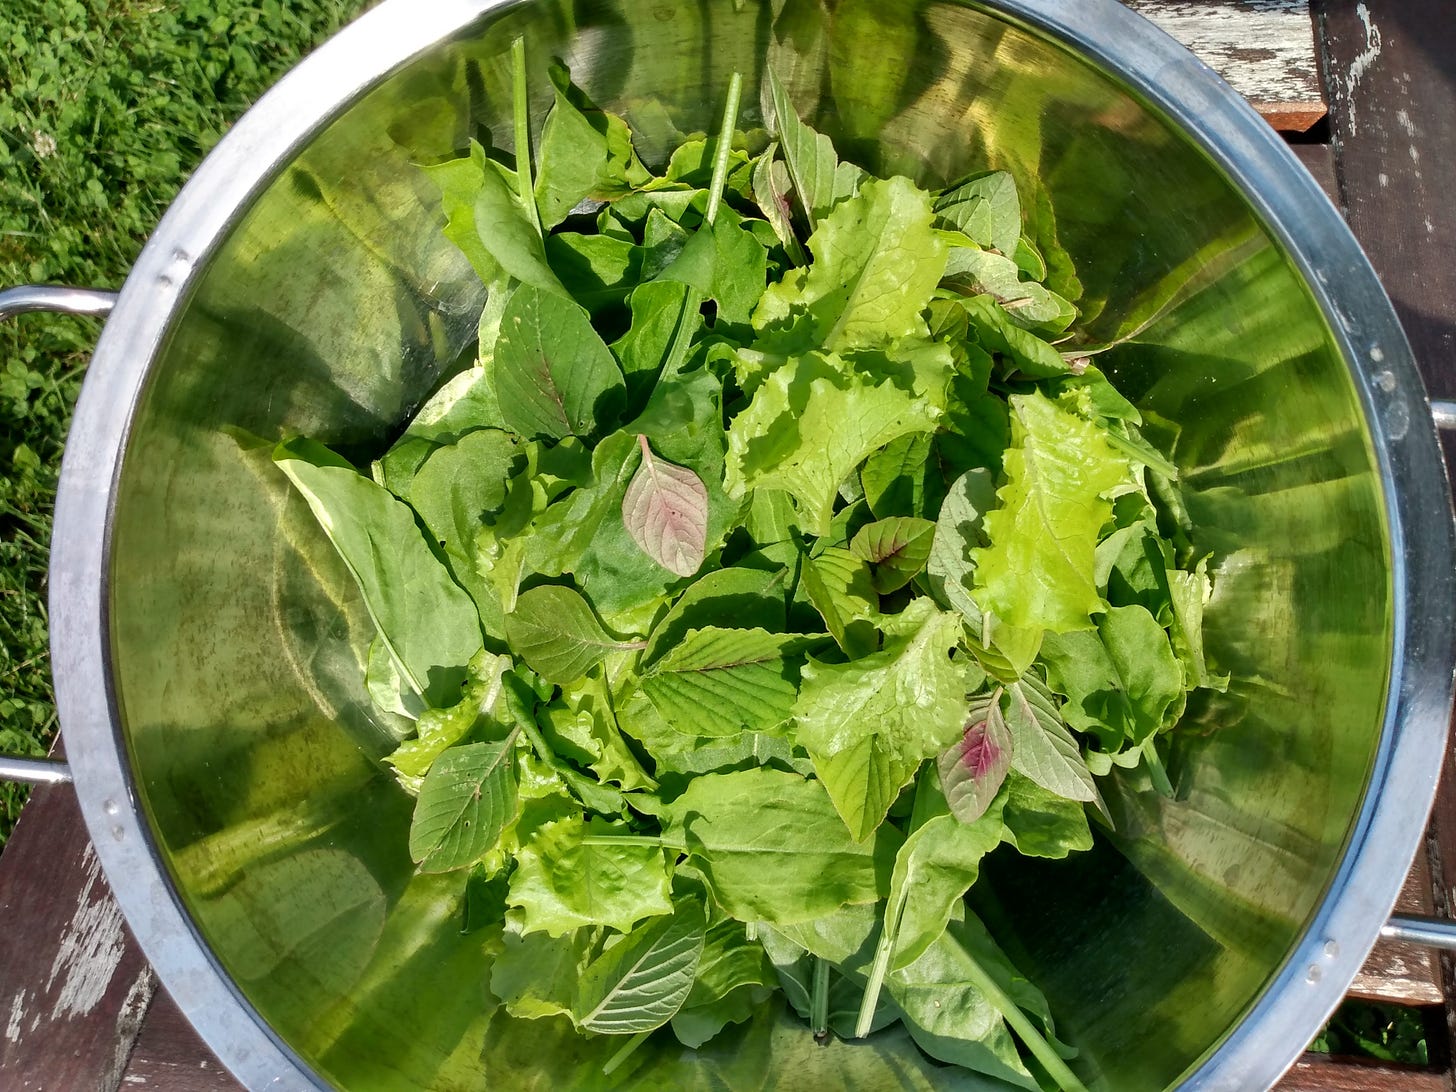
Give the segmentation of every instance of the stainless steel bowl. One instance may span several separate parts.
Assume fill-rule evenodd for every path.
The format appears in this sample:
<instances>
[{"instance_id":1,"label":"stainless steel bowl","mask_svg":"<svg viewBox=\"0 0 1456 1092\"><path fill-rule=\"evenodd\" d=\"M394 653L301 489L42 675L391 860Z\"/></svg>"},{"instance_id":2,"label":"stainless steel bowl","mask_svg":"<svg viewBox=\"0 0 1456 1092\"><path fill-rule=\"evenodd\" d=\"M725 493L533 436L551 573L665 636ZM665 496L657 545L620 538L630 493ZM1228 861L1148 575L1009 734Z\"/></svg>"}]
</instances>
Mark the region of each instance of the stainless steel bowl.
<instances>
[{"instance_id":1,"label":"stainless steel bowl","mask_svg":"<svg viewBox=\"0 0 1456 1092\"><path fill-rule=\"evenodd\" d=\"M168 989L224 1062L251 1088L534 1088L533 1059L512 1050L511 1024L487 1011L487 953L456 929L459 892L449 881L414 875L403 847L409 805L376 763L394 739L364 698L363 661L371 629L350 580L268 459L265 440L304 431L362 456L376 450L470 343L483 292L461 257L440 241L434 197L416 164L456 151L481 132L509 146L508 43L525 33L538 66L558 55L597 102L630 115L651 159L674 131L705 130L733 70L753 86L770 60L813 121L866 166L941 184L974 167L1005 167L1050 211L1083 281L1089 331L1116 346L1103 358L1141 405L1166 421L1200 540L1216 551L1217 592L1208 617L1210 657L1235 678L1228 696L1193 709L1175 760L1179 798L1166 802L1126 780L1108 788L1119 831L1084 858L1054 865L1002 861L977 888L979 906L1023 970L1046 990L1089 1084L1106 1090L1251 1089L1271 1085L1340 999L1391 907L1431 802L1451 697L1453 545L1447 489L1419 377L1385 295L1338 215L1274 134L1203 65L1112 0L881 3L874 0L530 0L388 0L297 68L232 130L167 214L127 282L91 366L66 452L52 561L53 652L62 723L87 824L126 917ZM731 1056L738 1087L804 1087L777 1040L753 1040L694 1063L663 1052L646 1086L690 1087ZM837 1087L832 1060L821 1060L815 1086Z\"/></svg>"}]
</instances>

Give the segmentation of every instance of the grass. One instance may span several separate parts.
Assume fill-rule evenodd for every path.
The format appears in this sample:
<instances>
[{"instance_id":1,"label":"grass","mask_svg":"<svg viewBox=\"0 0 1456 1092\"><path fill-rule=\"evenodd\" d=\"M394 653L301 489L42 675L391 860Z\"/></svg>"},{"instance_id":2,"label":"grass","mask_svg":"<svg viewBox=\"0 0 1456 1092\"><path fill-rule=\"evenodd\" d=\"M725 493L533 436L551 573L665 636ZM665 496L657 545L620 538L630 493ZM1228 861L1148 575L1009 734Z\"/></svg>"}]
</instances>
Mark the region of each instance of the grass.
<instances>
[{"instance_id":1,"label":"grass","mask_svg":"<svg viewBox=\"0 0 1456 1092\"><path fill-rule=\"evenodd\" d=\"M5 0L0 10L0 193L0 287L35 282L119 288L147 236L192 171L240 113L303 55L367 6L366 0ZM56 727L47 644L46 571L51 516L62 446L98 323L38 315L0 326L0 751L41 754L49 747ZM23 787L0 783L0 844L2 848L26 794Z\"/></svg>"}]
</instances>

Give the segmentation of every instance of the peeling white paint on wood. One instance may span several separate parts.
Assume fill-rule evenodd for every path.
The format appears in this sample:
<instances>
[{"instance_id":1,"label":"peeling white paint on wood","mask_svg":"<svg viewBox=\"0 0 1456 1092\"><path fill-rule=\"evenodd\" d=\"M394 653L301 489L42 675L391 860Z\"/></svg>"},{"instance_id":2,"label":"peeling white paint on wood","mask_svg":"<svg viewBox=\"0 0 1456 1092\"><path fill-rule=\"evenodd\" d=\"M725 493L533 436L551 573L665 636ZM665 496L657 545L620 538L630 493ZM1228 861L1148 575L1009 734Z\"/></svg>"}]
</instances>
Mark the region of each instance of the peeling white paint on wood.
<instances>
[{"instance_id":1,"label":"peeling white paint on wood","mask_svg":"<svg viewBox=\"0 0 1456 1092\"><path fill-rule=\"evenodd\" d=\"M1357 5L1356 12L1364 28L1366 42L1363 50L1352 62L1345 77L1344 88L1347 110L1349 131L1351 135L1359 134L1354 95L1360 83L1380 56L1384 46L1382 33L1371 17L1367 4L1362 1Z\"/></svg>"},{"instance_id":2,"label":"peeling white paint on wood","mask_svg":"<svg viewBox=\"0 0 1456 1092\"><path fill-rule=\"evenodd\" d=\"M78 898L76 911L65 929L44 989L49 994L60 977L61 985L53 1005L52 1018L86 1017L101 1001L126 951L123 916L102 879L100 865L92 847L88 843L83 861L87 880Z\"/></svg>"},{"instance_id":3,"label":"peeling white paint on wood","mask_svg":"<svg viewBox=\"0 0 1456 1092\"><path fill-rule=\"evenodd\" d=\"M1324 105L1316 58L1314 25L1307 0L1123 0L1129 6L1156 24L1215 69L1235 90L1255 104L1305 105L1318 110Z\"/></svg>"},{"instance_id":4,"label":"peeling white paint on wood","mask_svg":"<svg viewBox=\"0 0 1456 1092\"><path fill-rule=\"evenodd\" d=\"M26 991L22 990L12 998L12 1005L5 1031L5 1038L12 1043L18 1043L21 1037L26 995Z\"/></svg>"},{"instance_id":5,"label":"peeling white paint on wood","mask_svg":"<svg viewBox=\"0 0 1456 1092\"><path fill-rule=\"evenodd\" d=\"M157 988L157 978L149 965L143 965L118 1010L115 1023L114 1054L110 1072L114 1075L124 1074L136 1040Z\"/></svg>"}]
</instances>

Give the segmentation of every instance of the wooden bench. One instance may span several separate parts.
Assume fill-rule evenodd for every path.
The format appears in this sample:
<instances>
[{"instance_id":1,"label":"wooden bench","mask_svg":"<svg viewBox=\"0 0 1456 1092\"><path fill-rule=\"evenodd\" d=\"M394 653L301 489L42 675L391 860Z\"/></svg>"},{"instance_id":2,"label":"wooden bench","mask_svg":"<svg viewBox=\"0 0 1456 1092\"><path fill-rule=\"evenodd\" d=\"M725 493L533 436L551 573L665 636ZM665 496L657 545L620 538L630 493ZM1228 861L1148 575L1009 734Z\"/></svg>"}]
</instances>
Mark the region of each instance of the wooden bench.
<instances>
[{"instance_id":1,"label":"wooden bench","mask_svg":"<svg viewBox=\"0 0 1456 1092\"><path fill-rule=\"evenodd\" d=\"M1313 11L1305 0L1124 0L1188 44L1244 93L1275 126L1295 139L1297 152L1345 213L1391 292L1435 397L1456 397L1456 214L1447 191L1456 172L1456 32L1443 0L1313 0ZM220 1092L239 1088L203 1045L157 983L111 899L69 788L42 788L28 804L0 865L0 1089L34 1092ZM1427 1007L1439 1028L1456 1025L1451 963L1419 948L1378 945L1351 992L1356 996ZM1431 1068L1416 1070L1307 1055L1278 1087L1285 1092L1400 1089L1404 1092L1456 1092L1447 1035L1436 1035ZM1449 758L1425 853L1415 862L1400 905L1404 911L1449 914L1456 881L1456 770Z\"/></svg>"}]
</instances>

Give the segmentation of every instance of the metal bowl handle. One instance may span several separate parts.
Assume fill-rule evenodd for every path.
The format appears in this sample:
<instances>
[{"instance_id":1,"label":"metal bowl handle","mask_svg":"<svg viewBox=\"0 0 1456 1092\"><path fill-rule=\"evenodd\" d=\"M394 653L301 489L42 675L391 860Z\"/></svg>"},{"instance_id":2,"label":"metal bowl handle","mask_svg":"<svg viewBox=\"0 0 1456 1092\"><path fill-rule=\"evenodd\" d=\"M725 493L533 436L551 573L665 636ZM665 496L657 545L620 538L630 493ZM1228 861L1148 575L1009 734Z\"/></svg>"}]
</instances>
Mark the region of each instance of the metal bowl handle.
<instances>
[{"instance_id":1,"label":"metal bowl handle","mask_svg":"<svg viewBox=\"0 0 1456 1092\"><path fill-rule=\"evenodd\" d=\"M57 286L22 286L0 292L0 322L25 313L41 312L100 317L108 316L115 304L118 294L108 291ZM69 783L72 779L69 767L63 760L35 758L0 754L0 780L47 784Z\"/></svg>"}]
</instances>

